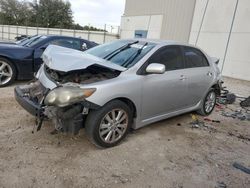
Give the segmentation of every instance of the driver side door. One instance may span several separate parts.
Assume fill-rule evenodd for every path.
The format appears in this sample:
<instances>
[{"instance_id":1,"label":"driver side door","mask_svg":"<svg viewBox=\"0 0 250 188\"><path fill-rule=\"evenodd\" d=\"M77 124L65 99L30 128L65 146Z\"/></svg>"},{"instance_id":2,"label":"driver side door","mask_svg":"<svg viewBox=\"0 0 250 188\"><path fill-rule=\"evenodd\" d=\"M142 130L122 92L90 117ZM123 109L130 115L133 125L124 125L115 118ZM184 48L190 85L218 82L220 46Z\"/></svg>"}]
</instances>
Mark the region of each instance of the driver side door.
<instances>
[{"instance_id":1,"label":"driver side door","mask_svg":"<svg viewBox=\"0 0 250 188\"><path fill-rule=\"evenodd\" d=\"M183 76L184 62L182 52L180 47L176 45L172 46L168 46L161 48L152 55L143 67L147 67L150 63L159 63L165 65L166 71L162 74L149 74L145 73L142 80L143 84L142 93L142 108L141 117L143 122L146 123L154 122L154 120L162 119L166 114L177 111L185 108L185 97L187 89L186 81L184 74Z\"/></svg>"}]
</instances>

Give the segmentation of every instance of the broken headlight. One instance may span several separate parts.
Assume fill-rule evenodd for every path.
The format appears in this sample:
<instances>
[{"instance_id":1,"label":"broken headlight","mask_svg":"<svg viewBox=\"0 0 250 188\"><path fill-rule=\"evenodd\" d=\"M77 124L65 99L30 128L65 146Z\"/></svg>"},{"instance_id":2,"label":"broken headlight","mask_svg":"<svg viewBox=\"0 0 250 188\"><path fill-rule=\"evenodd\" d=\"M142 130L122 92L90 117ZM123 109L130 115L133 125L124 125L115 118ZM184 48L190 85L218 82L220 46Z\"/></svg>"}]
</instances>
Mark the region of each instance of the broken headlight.
<instances>
[{"instance_id":1,"label":"broken headlight","mask_svg":"<svg viewBox=\"0 0 250 188\"><path fill-rule=\"evenodd\" d=\"M96 90L95 88L84 89L75 87L59 87L61 88L57 88L49 92L44 101L45 105L54 105L60 107L64 107L69 105L83 100L88 97L92 95Z\"/></svg>"}]
</instances>

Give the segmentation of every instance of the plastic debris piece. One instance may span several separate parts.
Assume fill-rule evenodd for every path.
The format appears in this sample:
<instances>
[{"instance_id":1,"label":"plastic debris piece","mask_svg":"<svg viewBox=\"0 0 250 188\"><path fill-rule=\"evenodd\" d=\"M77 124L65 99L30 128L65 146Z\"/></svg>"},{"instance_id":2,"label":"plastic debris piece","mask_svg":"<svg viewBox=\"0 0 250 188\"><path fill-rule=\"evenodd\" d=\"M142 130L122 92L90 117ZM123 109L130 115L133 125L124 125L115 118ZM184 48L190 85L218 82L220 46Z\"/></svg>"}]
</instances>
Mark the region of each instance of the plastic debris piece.
<instances>
[{"instance_id":1,"label":"plastic debris piece","mask_svg":"<svg viewBox=\"0 0 250 188\"><path fill-rule=\"evenodd\" d=\"M223 182L217 182L217 184L215 188L227 188L227 185Z\"/></svg>"},{"instance_id":2,"label":"plastic debris piece","mask_svg":"<svg viewBox=\"0 0 250 188\"><path fill-rule=\"evenodd\" d=\"M250 168L245 167L239 163L238 162L234 162L233 164L233 168L234 166L235 168L240 170L248 174L250 174Z\"/></svg>"},{"instance_id":3,"label":"plastic debris piece","mask_svg":"<svg viewBox=\"0 0 250 188\"><path fill-rule=\"evenodd\" d=\"M243 107L250 107L250 96L244 100L240 102L240 106Z\"/></svg>"}]
</instances>

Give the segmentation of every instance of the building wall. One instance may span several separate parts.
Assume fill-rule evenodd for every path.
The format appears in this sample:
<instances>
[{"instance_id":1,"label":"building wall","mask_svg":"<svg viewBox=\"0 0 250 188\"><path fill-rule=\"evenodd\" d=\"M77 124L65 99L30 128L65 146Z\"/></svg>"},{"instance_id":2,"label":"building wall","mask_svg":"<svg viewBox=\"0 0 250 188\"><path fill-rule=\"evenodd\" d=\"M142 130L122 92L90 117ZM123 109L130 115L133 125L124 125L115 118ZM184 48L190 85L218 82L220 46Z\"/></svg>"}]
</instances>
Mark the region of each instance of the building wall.
<instances>
[{"instance_id":1,"label":"building wall","mask_svg":"<svg viewBox=\"0 0 250 188\"><path fill-rule=\"evenodd\" d=\"M189 38L195 4L195 0L140 0L126 0L125 11L121 21L121 38L130 38L134 37L134 30L148 30L148 38L166 39L171 40L175 40L187 42Z\"/></svg>"},{"instance_id":2,"label":"building wall","mask_svg":"<svg viewBox=\"0 0 250 188\"><path fill-rule=\"evenodd\" d=\"M207 52L211 56L220 58L220 62L219 67L222 69L222 75L245 80L250 80L250 0L196 0L196 4L190 37L189 42L192 44L196 44Z\"/></svg>"},{"instance_id":3,"label":"building wall","mask_svg":"<svg viewBox=\"0 0 250 188\"><path fill-rule=\"evenodd\" d=\"M135 33L135 30L146 30L148 31L147 36L147 38L153 38L157 39L161 38L161 33L162 25L163 15L145 15L143 16L123 16L121 19L121 38L133 38Z\"/></svg>"}]
</instances>

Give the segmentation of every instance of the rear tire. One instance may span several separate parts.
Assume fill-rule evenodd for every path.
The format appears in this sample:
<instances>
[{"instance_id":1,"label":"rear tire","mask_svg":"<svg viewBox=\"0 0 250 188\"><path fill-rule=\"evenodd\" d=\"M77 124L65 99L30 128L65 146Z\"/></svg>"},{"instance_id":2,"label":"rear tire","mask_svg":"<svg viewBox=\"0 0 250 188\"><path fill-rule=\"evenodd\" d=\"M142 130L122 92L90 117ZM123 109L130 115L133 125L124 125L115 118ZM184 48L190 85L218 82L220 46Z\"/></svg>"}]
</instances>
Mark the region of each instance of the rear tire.
<instances>
[{"instance_id":1,"label":"rear tire","mask_svg":"<svg viewBox=\"0 0 250 188\"><path fill-rule=\"evenodd\" d=\"M207 116L211 114L216 104L216 94L214 89L212 87L208 92L206 96L205 97L202 102L202 106L200 110L197 111L197 113L203 116Z\"/></svg>"},{"instance_id":2,"label":"rear tire","mask_svg":"<svg viewBox=\"0 0 250 188\"><path fill-rule=\"evenodd\" d=\"M0 87L4 87L11 84L15 80L16 76L16 70L14 65L8 60L4 58L0 58Z\"/></svg>"},{"instance_id":3,"label":"rear tire","mask_svg":"<svg viewBox=\"0 0 250 188\"><path fill-rule=\"evenodd\" d=\"M85 124L85 130L88 137L91 142L100 147L109 148L107 147L112 147L120 143L126 136L131 127L132 123L132 112L128 105L123 102L118 100L114 100L104 105L104 106L97 110L92 110L88 115Z\"/></svg>"}]
</instances>

